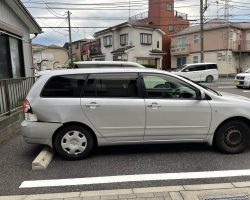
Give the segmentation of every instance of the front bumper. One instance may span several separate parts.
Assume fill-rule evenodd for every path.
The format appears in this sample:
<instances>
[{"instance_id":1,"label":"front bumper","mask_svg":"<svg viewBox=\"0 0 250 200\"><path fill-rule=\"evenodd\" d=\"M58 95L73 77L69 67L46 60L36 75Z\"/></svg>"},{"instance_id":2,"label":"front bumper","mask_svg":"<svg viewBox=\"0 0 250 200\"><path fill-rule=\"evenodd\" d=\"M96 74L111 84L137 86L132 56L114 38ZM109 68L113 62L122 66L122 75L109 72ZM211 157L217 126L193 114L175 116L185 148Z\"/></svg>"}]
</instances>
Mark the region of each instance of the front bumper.
<instances>
[{"instance_id":1,"label":"front bumper","mask_svg":"<svg viewBox=\"0 0 250 200\"><path fill-rule=\"evenodd\" d=\"M250 80L243 80L235 79L235 85L239 87L250 87Z\"/></svg>"},{"instance_id":2,"label":"front bumper","mask_svg":"<svg viewBox=\"0 0 250 200\"><path fill-rule=\"evenodd\" d=\"M25 142L32 144L39 144L50 145L48 146L52 147L52 137L55 132L58 128L62 126L62 124L61 123L57 123L39 122L33 122L25 120L21 123L21 131Z\"/></svg>"}]
</instances>

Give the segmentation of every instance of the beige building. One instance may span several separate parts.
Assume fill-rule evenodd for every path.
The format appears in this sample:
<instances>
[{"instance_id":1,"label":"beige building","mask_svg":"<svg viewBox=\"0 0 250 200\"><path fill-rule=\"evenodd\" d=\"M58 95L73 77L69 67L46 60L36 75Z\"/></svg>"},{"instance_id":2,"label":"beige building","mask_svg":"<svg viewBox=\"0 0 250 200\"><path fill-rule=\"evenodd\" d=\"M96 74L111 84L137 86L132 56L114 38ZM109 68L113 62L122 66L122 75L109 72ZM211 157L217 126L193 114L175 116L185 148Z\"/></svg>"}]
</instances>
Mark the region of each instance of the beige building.
<instances>
[{"instance_id":1,"label":"beige building","mask_svg":"<svg viewBox=\"0 0 250 200\"><path fill-rule=\"evenodd\" d=\"M65 49L61 47L54 45L47 46L41 45L34 45L32 46L33 52L33 57L35 68L37 68L39 70L59 69L62 68L67 67L67 66L69 59L68 54L68 50Z\"/></svg>"},{"instance_id":2,"label":"beige building","mask_svg":"<svg viewBox=\"0 0 250 200\"><path fill-rule=\"evenodd\" d=\"M218 64L219 72L221 74L227 75L230 74L235 74L239 69L243 70L247 69L250 65L250 23L234 23L226 22L222 20L212 20L204 24L204 62L213 62ZM187 63L195 63L200 62L200 25L196 26L191 26L172 36L171 45L171 68L179 67Z\"/></svg>"}]
</instances>

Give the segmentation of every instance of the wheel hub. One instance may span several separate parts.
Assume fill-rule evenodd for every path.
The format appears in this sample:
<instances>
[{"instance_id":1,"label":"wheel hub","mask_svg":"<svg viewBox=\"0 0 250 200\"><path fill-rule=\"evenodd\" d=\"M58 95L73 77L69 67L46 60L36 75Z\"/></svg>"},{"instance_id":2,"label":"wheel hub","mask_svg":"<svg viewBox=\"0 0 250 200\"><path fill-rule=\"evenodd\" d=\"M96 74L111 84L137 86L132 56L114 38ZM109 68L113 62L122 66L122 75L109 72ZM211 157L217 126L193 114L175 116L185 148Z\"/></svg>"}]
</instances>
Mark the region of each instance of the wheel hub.
<instances>
[{"instance_id":1,"label":"wheel hub","mask_svg":"<svg viewBox=\"0 0 250 200\"><path fill-rule=\"evenodd\" d=\"M230 146L234 147L240 144L242 140L242 135L240 130L236 128L230 128L230 130L229 128L225 134L225 141L228 146Z\"/></svg>"}]
</instances>

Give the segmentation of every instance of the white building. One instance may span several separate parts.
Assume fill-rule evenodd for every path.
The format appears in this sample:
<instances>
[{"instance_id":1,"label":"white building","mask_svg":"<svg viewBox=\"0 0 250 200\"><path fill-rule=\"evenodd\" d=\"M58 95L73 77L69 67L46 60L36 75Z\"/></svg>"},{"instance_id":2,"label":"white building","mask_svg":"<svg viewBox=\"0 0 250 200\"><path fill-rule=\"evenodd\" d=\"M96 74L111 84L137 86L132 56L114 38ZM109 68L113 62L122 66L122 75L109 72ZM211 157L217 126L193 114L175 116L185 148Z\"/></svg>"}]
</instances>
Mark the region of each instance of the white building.
<instances>
[{"instance_id":1,"label":"white building","mask_svg":"<svg viewBox=\"0 0 250 200\"><path fill-rule=\"evenodd\" d=\"M33 65L32 60L32 50L31 45L30 34L34 34L36 35L42 32L40 27L31 15L24 6L19 0L0 0L0 79L10 78L14 78L26 76L26 77L33 76L33 72L32 67Z\"/></svg>"},{"instance_id":2,"label":"white building","mask_svg":"<svg viewBox=\"0 0 250 200\"><path fill-rule=\"evenodd\" d=\"M95 38L101 40L101 48L102 56L98 55L98 57L93 59L94 60L119 61L117 60L136 62L141 64L147 67L161 68L162 56L166 53L162 51L162 36L166 34L160 29L152 25L140 22L129 21L118 25L95 33Z\"/></svg>"}]
</instances>

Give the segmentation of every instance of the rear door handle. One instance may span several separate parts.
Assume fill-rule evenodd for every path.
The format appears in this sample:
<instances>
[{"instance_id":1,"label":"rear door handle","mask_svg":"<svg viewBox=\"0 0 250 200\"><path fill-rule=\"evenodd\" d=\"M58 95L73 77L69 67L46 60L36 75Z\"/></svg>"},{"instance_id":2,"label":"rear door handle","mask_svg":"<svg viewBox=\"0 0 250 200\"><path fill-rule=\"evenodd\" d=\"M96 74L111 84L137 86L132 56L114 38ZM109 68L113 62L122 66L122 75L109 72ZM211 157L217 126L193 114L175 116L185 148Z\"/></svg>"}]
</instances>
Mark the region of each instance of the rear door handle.
<instances>
[{"instance_id":1,"label":"rear door handle","mask_svg":"<svg viewBox=\"0 0 250 200\"><path fill-rule=\"evenodd\" d=\"M148 107L153 108L157 108L162 107L157 103L153 103L149 105L148 106Z\"/></svg>"},{"instance_id":2,"label":"rear door handle","mask_svg":"<svg viewBox=\"0 0 250 200\"><path fill-rule=\"evenodd\" d=\"M93 102L85 104L85 106L93 109L97 107L99 107L99 103L98 105L96 102Z\"/></svg>"}]
</instances>

